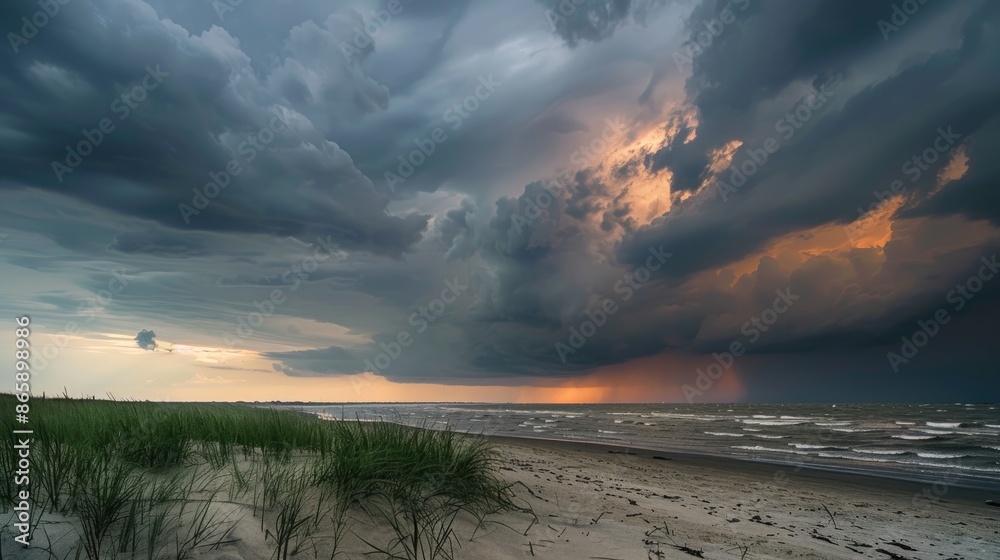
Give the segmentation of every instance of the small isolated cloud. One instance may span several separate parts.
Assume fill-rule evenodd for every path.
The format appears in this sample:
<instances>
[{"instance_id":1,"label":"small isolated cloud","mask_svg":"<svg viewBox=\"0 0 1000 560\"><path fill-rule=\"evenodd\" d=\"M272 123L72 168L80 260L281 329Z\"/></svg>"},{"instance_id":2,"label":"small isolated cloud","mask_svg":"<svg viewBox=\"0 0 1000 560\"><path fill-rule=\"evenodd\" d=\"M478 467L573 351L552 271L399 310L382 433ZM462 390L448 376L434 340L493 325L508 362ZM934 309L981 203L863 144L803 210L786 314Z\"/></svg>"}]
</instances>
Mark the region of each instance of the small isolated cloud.
<instances>
[{"instance_id":1,"label":"small isolated cloud","mask_svg":"<svg viewBox=\"0 0 1000 560\"><path fill-rule=\"evenodd\" d=\"M157 345L154 339L157 335L151 330L141 330L134 339L139 347L143 349L152 351L156 349Z\"/></svg>"}]
</instances>

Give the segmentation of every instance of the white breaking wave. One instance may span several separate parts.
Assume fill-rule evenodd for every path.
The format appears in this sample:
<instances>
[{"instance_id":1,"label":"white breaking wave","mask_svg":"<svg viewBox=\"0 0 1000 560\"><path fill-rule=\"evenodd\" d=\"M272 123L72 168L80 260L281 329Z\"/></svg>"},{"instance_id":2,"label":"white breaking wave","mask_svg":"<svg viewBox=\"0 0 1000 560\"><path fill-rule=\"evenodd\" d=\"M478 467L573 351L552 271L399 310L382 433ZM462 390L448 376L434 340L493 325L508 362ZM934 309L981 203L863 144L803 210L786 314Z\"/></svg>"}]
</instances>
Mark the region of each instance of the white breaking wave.
<instances>
[{"instance_id":1,"label":"white breaking wave","mask_svg":"<svg viewBox=\"0 0 1000 560\"><path fill-rule=\"evenodd\" d=\"M915 422L900 421L896 421L895 424L900 425L915 425Z\"/></svg>"},{"instance_id":2,"label":"white breaking wave","mask_svg":"<svg viewBox=\"0 0 1000 560\"><path fill-rule=\"evenodd\" d=\"M893 460L874 457L865 457L849 456L840 454L820 452L817 456L827 458L846 459L860 461L884 463L893 462Z\"/></svg>"},{"instance_id":3,"label":"white breaking wave","mask_svg":"<svg viewBox=\"0 0 1000 560\"><path fill-rule=\"evenodd\" d=\"M932 435L893 435L890 437L894 438L906 440L927 440L934 439L938 436Z\"/></svg>"},{"instance_id":4,"label":"white breaking wave","mask_svg":"<svg viewBox=\"0 0 1000 560\"><path fill-rule=\"evenodd\" d=\"M788 453L802 455L807 455L808 453L802 451L798 451L790 449L778 448L771 448L757 445L755 446L731 446L732 449L737 449L751 451L761 451L781 453Z\"/></svg>"},{"instance_id":5,"label":"white breaking wave","mask_svg":"<svg viewBox=\"0 0 1000 560\"><path fill-rule=\"evenodd\" d=\"M917 455L923 458L950 459L955 459L967 457L969 456L965 454L934 453L933 452L918 452Z\"/></svg>"},{"instance_id":6,"label":"white breaking wave","mask_svg":"<svg viewBox=\"0 0 1000 560\"><path fill-rule=\"evenodd\" d=\"M805 444L795 443L789 443L788 445L794 447L798 449L836 449L836 447L829 446L823 445Z\"/></svg>"},{"instance_id":7,"label":"white breaking wave","mask_svg":"<svg viewBox=\"0 0 1000 560\"><path fill-rule=\"evenodd\" d=\"M896 450L874 449L852 449L853 452L865 454L882 455L902 455L910 452L909 451L903 450Z\"/></svg>"},{"instance_id":8,"label":"white breaking wave","mask_svg":"<svg viewBox=\"0 0 1000 560\"><path fill-rule=\"evenodd\" d=\"M717 436L738 437L742 437L746 435L746 434L731 433L719 432L704 432L705 434L710 435Z\"/></svg>"},{"instance_id":9,"label":"white breaking wave","mask_svg":"<svg viewBox=\"0 0 1000 560\"><path fill-rule=\"evenodd\" d=\"M782 420L744 419L740 421L745 424L767 426L789 426L802 424L806 421L798 420Z\"/></svg>"},{"instance_id":10,"label":"white breaking wave","mask_svg":"<svg viewBox=\"0 0 1000 560\"><path fill-rule=\"evenodd\" d=\"M851 433L860 433L876 431L873 429L859 429L837 428L833 428L832 432L833 431Z\"/></svg>"},{"instance_id":11,"label":"white breaking wave","mask_svg":"<svg viewBox=\"0 0 1000 560\"><path fill-rule=\"evenodd\" d=\"M957 428L961 427L961 423L954 423L932 422L926 422L927 426L938 428Z\"/></svg>"},{"instance_id":12,"label":"white breaking wave","mask_svg":"<svg viewBox=\"0 0 1000 560\"><path fill-rule=\"evenodd\" d=\"M764 439L783 439L785 438L789 436L779 435L774 435L756 434L755 437L756 437Z\"/></svg>"}]
</instances>

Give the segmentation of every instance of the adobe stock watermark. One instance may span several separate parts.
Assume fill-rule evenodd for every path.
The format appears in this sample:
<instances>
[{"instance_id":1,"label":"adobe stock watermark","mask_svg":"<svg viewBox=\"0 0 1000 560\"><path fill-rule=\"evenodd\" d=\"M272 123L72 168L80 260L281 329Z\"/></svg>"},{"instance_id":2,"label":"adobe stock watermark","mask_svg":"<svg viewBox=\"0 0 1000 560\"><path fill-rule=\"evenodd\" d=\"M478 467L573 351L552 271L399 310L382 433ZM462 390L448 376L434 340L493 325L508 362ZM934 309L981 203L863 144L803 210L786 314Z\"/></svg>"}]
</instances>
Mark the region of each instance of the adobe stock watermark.
<instances>
[{"instance_id":1,"label":"adobe stock watermark","mask_svg":"<svg viewBox=\"0 0 1000 560\"><path fill-rule=\"evenodd\" d=\"M94 296L88 297L77 306L76 314L84 316L83 322L85 326L95 321L100 311L112 303L114 299L126 289L131 278L122 267L110 270L110 275L105 288L99 289ZM51 360L55 360L64 349L69 346L69 337L81 332L81 325L76 321L71 320L65 323L60 334L46 334L51 343L43 346L39 345L36 337L36 351L31 355L31 368L37 372L45 371ZM36 324L36 336L38 335L40 326Z\"/></svg>"},{"instance_id":2,"label":"adobe stock watermark","mask_svg":"<svg viewBox=\"0 0 1000 560\"><path fill-rule=\"evenodd\" d=\"M889 19L889 21L880 18L877 22L877 26L885 41L889 40L890 33L897 33L899 29L910 21L910 17L915 15L924 4L926 4L927 0L905 0L899 4L893 4Z\"/></svg>"},{"instance_id":3,"label":"adobe stock watermark","mask_svg":"<svg viewBox=\"0 0 1000 560\"><path fill-rule=\"evenodd\" d=\"M39 0L37 3L40 9L32 14L30 18L26 16L21 18L22 25L20 29L20 33L13 32L8 32L7 37L12 49L15 54L19 54L21 46L26 45L37 36L39 32L49 24L51 20L60 13L62 6L68 5L71 0Z\"/></svg>"},{"instance_id":4,"label":"adobe stock watermark","mask_svg":"<svg viewBox=\"0 0 1000 560\"><path fill-rule=\"evenodd\" d=\"M594 336L620 308L617 302L609 298L604 298L600 306L595 310L587 309L584 313L586 318L581 321L578 326L572 326L566 342L556 342L554 348L562 363L566 365L568 356L575 353L586 344L587 340ZM652 277L652 273L660 270L668 258L672 257L672 253L665 252L662 245L658 248L650 247L644 266L640 266L630 273L626 273L614 286L614 292L620 295L620 301L627 302L634 296L635 292L643 287Z\"/></svg>"},{"instance_id":5,"label":"adobe stock watermark","mask_svg":"<svg viewBox=\"0 0 1000 560\"><path fill-rule=\"evenodd\" d=\"M918 181L924 173L930 170L932 165L949 153L963 136L952 131L952 126L945 128L940 126L937 130L937 135L928 147L905 161L902 165L900 170L902 174L908 176L911 183ZM891 182L887 191L873 190L874 201L866 208L858 207L858 218L853 222L844 226L848 239L853 239L863 233L867 226L864 219L886 202L894 197L906 192L907 188L902 179L897 178Z\"/></svg>"},{"instance_id":6,"label":"adobe stock watermark","mask_svg":"<svg viewBox=\"0 0 1000 560\"><path fill-rule=\"evenodd\" d=\"M210 205L211 201L218 197L229 185L233 178L237 176L243 171L243 164L249 164L276 138L277 134L287 129L287 123L280 114L274 112L269 122L255 133L250 135L237 146L237 154L243 158L243 163L234 155L221 170L208 172L210 181L204 184L201 190L197 188L192 189L193 194L190 204L181 202L178 206L181 217L188 226L191 222L191 217L198 215Z\"/></svg>"},{"instance_id":7,"label":"adobe stock watermark","mask_svg":"<svg viewBox=\"0 0 1000 560\"><path fill-rule=\"evenodd\" d=\"M348 62L355 62L364 49L374 44L375 38L379 36L391 22L394 16L401 14L405 7L401 0L389 0L384 9L370 10L370 18L365 19L363 27L355 25L352 30L354 33L351 43L340 42L340 48ZM406 0L407 4L413 0Z\"/></svg>"},{"instance_id":8,"label":"adobe stock watermark","mask_svg":"<svg viewBox=\"0 0 1000 560\"><path fill-rule=\"evenodd\" d=\"M556 10L547 9L545 13L545 17L551 28L552 32L556 32L563 23L576 12L578 6L589 0L561 0L556 6Z\"/></svg>"},{"instance_id":9,"label":"adobe stock watermark","mask_svg":"<svg viewBox=\"0 0 1000 560\"><path fill-rule=\"evenodd\" d=\"M395 173L391 171L384 171L384 178L390 191L395 192L396 185L401 184L415 173L416 169L423 165L435 152L438 146L448 140L448 134L442 126L433 128L427 136L411 140L416 148L407 154L398 156L399 163ZM502 82L493 79L492 73L478 78L478 83L472 94L468 95L462 100L454 103L442 113L443 124L450 124L451 130L456 130L487 100L491 97Z\"/></svg>"},{"instance_id":10,"label":"adobe stock watermark","mask_svg":"<svg viewBox=\"0 0 1000 560\"><path fill-rule=\"evenodd\" d=\"M628 128L626 121L618 116L605 119L605 124L600 133L577 147L570 155L570 162L580 168L586 167L599 158L613 141L622 135ZM523 227L529 225L543 214L543 210L547 209L556 199L556 195L548 187L542 187L535 196L522 202L519 212L514 213L511 219L515 228L519 233L523 232ZM561 177L551 182L554 186L559 187L563 185Z\"/></svg>"},{"instance_id":11,"label":"adobe stock watermark","mask_svg":"<svg viewBox=\"0 0 1000 560\"><path fill-rule=\"evenodd\" d=\"M51 161L51 167L58 181L63 182L65 175L71 173L90 155L102 144L106 137L116 130L116 123L109 117L104 117L98 123L96 128L81 130L82 139L73 146L65 145L66 154L62 162L55 160ZM118 121L123 121L131 115L131 111L137 108L139 104L146 100L149 93L158 87L170 73L162 70L158 64L154 66L146 66L146 75L141 79L139 84L132 87L113 101L109 107L110 111L118 116Z\"/></svg>"},{"instance_id":12,"label":"adobe stock watermark","mask_svg":"<svg viewBox=\"0 0 1000 560\"><path fill-rule=\"evenodd\" d=\"M693 67L693 59L698 57L709 49L717 38L721 36L727 26L737 21L737 12L733 9L734 3L739 12L743 12L750 5L750 0L731 0L720 12L718 16L702 22L700 26L705 28L699 31L681 45L681 50L675 50L671 55L679 71L684 71L684 66Z\"/></svg>"},{"instance_id":13,"label":"adobe stock watermark","mask_svg":"<svg viewBox=\"0 0 1000 560\"><path fill-rule=\"evenodd\" d=\"M238 7L242 6L245 0L212 0L212 7L220 21L224 21L225 15L236 10Z\"/></svg>"},{"instance_id":14,"label":"adobe stock watermark","mask_svg":"<svg viewBox=\"0 0 1000 560\"><path fill-rule=\"evenodd\" d=\"M727 169L730 173L729 182L718 180L716 186L723 201L727 201L729 196L737 191L769 161L769 157L779 150L782 143L791 140L806 123L825 108L839 83L837 79L802 98L794 109L790 111L776 121L773 128L781 137L768 137L756 148L741 147L740 152L733 155L733 161ZM744 159L739 165L735 161L739 153L743 153Z\"/></svg>"},{"instance_id":15,"label":"adobe stock watermark","mask_svg":"<svg viewBox=\"0 0 1000 560\"><path fill-rule=\"evenodd\" d=\"M948 323L952 319L947 306L941 306L929 318L917 320L917 327L910 336L902 336L899 351L889 351L886 356L889 363L895 373L899 373L901 366L906 364L918 354L941 330L942 326ZM986 282L993 279L1000 270L1000 264L997 260L997 255L993 254L988 260L984 255L980 260L983 264L979 268L976 273L964 281L957 284L945 295L945 302L951 304L952 312L960 312L983 288Z\"/></svg>"},{"instance_id":16,"label":"adobe stock watermark","mask_svg":"<svg viewBox=\"0 0 1000 560\"><path fill-rule=\"evenodd\" d=\"M444 286L439 297L432 300L426 306L420 306L417 311L411 314L408 319L408 324L416 329L415 334L422 334L440 317L445 313L447 306L454 303L469 288L468 284L462 284L457 276L452 280L444 280ZM411 346L416 338L407 329L401 329L389 343L383 341L378 344L382 351L370 359L365 359L364 363L365 371L371 372L377 375L383 375L383 371L389 368L394 361L399 358L405 348Z\"/></svg>"},{"instance_id":17,"label":"adobe stock watermark","mask_svg":"<svg viewBox=\"0 0 1000 560\"><path fill-rule=\"evenodd\" d=\"M618 138L628 129L628 125L624 119L619 116L605 118L605 125L598 135L578 146L570 155L570 162L579 168L587 167L600 157L614 140Z\"/></svg>"},{"instance_id":18,"label":"adobe stock watermark","mask_svg":"<svg viewBox=\"0 0 1000 560\"><path fill-rule=\"evenodd\" d=\"M230 349L236 348L239 343L248 339L254 335L257 328L261 327L266 319L273 315L278 307L285 303L289 294L295 292L306 279L319 268L320 264L326 261L337 252L339 245L332 242L328 234L325 238L317 237L313 255L306 257L283 272L280 277L281 281L285 286L272 289L266 298L261 301L255 300L251 303L256 310L237 318L237 327L235 331L235 338L228 332L221 333L223 340Z\"/></svg>"},{"instance_id":19,"label":"adobe stock watermark","mask_svg":"<svg viewBox=\"0 0 1000 560\"><path fill-rule=\"evenodd\" d=\"M742 325L740 331L746 341L738 338L733 340L729 345L727 351L712 354L714 361L705 368L696 370L695 387L684 383L682 390L689 404L693 403L695 398L703 395L712 388L718 379L734 365L735 359L745 354L748 348L756 343L777 321L779 317L790 310L795 301L799 300L801 296L793 295L789 287L783 290L779 289L775 290L777 296L773 301L770 307L764 309L759 316L752 317Z\"/></svg>"}]
</instances>

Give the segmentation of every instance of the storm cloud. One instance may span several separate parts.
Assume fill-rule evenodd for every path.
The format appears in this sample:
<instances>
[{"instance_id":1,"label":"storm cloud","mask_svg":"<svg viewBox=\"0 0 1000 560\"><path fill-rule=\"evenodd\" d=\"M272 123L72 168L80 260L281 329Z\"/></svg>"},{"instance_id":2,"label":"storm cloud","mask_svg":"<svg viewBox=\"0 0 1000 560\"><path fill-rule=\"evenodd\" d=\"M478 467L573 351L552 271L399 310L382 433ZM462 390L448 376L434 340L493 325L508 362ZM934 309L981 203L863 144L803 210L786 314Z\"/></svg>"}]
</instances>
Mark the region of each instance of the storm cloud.
<instances>
[{"instance_id":1,"label":"storm cloud","mask_svg":"<svg viewBox=\"0 0 1000 560\"><path fill-rule=\"evenodd\" d=\"M40 321L59 326L75 316L93 336L132 333L137 324L186 333L176 344L216 349L210 360L225 361L225 349L254 352L273 362L271 374L289 379L373 373L399 383L553 385L599 371L611 377L646 359L663 365L644 372L652 383L682 383L692 367L742 342L746 353L737 365L748 398L790 400L855 381L858 395L883 399L899 383L885 356L941 307L954 319L906 368L924 387L907 398L937 397L930 383L957 356L948 393L955 399L991 390L985 333L994 331L1000 283L982 279L1000 248L1000 165L994 155L1000 147L1000 5L984 0L956 3L735 0L532 1L501 5L460 1L403 3L401 11L376 22L385 2L242 4L220 15L207 4L112 0L67 4L33 35L22 28L39 6L19 0L3 12L0 27L25 38L0 55L0 197L0 269L15 287L0 302L11 313L30 300ZM142 330L133 341L146 351L156 349L153 330ZM385 182L405 160L413 168L398 185ZM488 97L475 94L487 76L498 84ZM972 298L960 294L973 277L981 278ZM108 290L117 273L127 284Z\"/></svg>"}]
</instances>

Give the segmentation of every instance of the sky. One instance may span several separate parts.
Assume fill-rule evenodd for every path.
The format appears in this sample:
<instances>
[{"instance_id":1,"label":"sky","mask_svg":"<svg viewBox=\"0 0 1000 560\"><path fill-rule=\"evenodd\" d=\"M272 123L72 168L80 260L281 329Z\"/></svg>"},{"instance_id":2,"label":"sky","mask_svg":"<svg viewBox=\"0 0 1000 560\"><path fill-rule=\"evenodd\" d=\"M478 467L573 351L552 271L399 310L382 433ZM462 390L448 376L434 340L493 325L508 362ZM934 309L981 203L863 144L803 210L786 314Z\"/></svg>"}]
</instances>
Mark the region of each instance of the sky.
<instances>
[{"instance_id":1,"label":"sky","mask_svg":"<svg viewBox=\"0 0 1000 560\"><path fill-rule=\"evenodd\" d=\"M593 402L996 402L1000 396L995 340L1000 302L1000 4L990 1L545 0L473 1L67 0L44 10L33 0L14 0L0 14L7 42L0 53L0 310L10 321L0 345L15 348L15 317L31 317L32 392L155 400Z\"/></svg>"}]
</instances>

